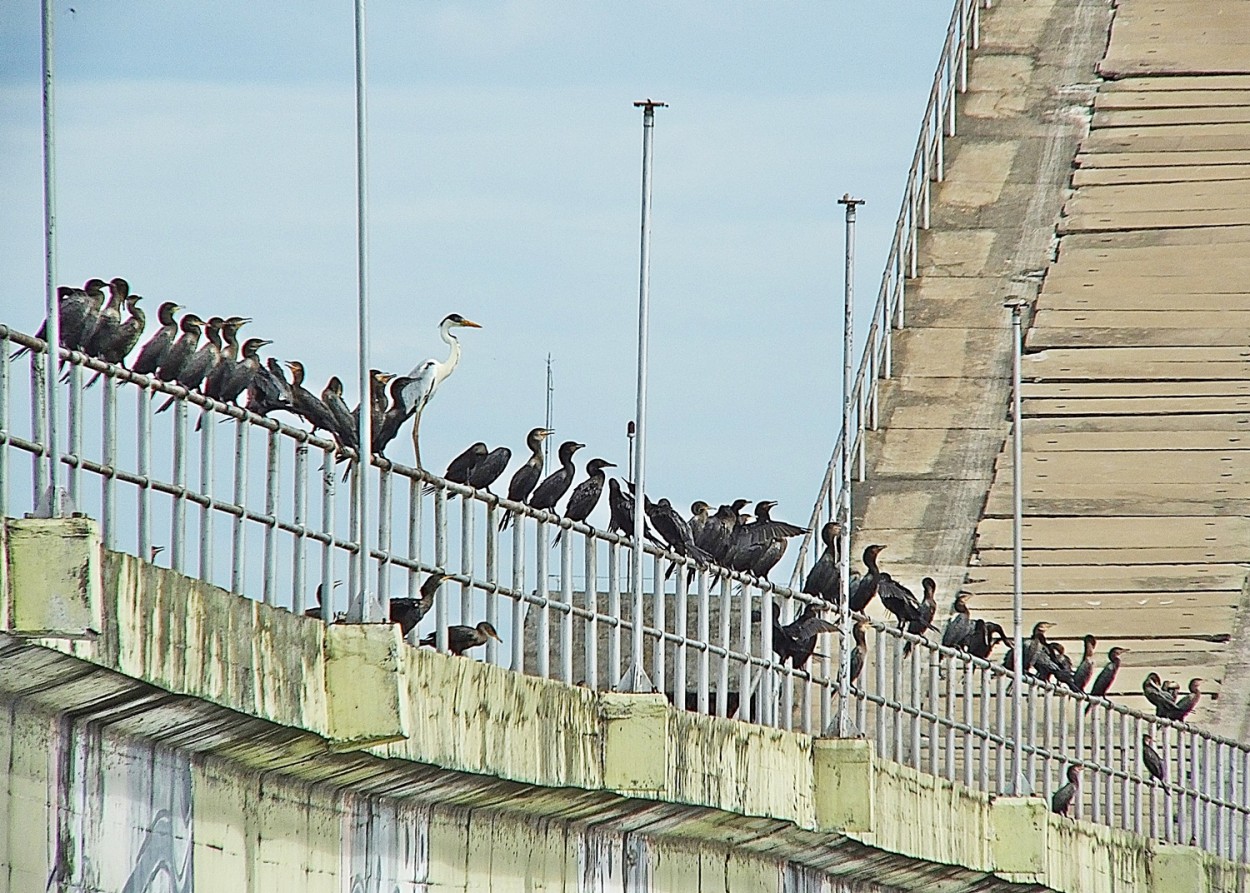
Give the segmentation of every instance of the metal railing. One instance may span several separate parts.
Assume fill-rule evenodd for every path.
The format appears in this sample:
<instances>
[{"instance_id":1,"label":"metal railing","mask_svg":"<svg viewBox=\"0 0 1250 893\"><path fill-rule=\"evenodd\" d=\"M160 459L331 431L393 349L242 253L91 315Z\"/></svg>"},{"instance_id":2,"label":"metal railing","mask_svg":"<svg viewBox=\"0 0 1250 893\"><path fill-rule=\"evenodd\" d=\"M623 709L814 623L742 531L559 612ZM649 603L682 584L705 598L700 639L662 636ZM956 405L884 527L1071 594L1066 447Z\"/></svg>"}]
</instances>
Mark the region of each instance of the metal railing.
<instances>
[{"instance_id":1,"label":"metal railing","mask_svg":"<svg viewBox=\"0 0 1250 893\"><path fill-rule=\"evenodd\" d=\"M850 397L852 422L851 431L841 430L833 448L792 573L790 585L794 586L809 566L818 531L826 521L834 520L840 497L837 475L843 449L851 450L854 479L863 481L866 473L865 431L877 429L879 422L879 382L892 376L893 332L905 326L905 280L918 275L918 231L930 228L932 183L945 179L945 139L956 135L956 95L967 91L969 54L980 45L980 9L992 7L992 0L956 0L925 110L916 147L909 171L866 341Z\"/></svg>"},{"instance_id":2,"label":"metal railing","mask_svg":"<svg viewBox=\"0 0 1250 893\"><path fill-rule=\"evenodd\" d=\"M496 665L597 689L609 689L626 674L633 634L644 636L645 670L658 689L686 709L817 735L835 716L839 636L823 635L811 663L801 671L781 663L771 649L773 605L787 621L814 599L789 589L717 568L699 569L666 550L646 545L647 586L642 622L635 627L629 585L631 541L380 459L366 473L376 514L366 520L375 547L364 563L352 535L357 523L332 443L307 432L63 350L68 373L57 421L64 480L78 509L100 519L105 546L150 558L192 576L280 608L303 612L322 587L326 619L340 613L365 572L388 597L414 595L428 571L450 570L429 617L410 634L410 642L433 630L445 650L448 624L491 621L504 641L488 642L480 657ZM1082 784L1073 815L1168 840L1198 845L1232 859L1250 862L1250 747L1029 678L1024 681L1023 766L1032 789L1049 798L1071 763L1082 767ZM849 692L854 723L883 756L993 794L1011 791L1010 674L1004 669L877 622L869 622L864 670ZM44 491L47 441L43 428L43 342L0 325L0 515L31 509ZM1151 734L1168 767L1165 783L1152 781L1141 760L1141 735ZM158 414L152 404L156 395L176 394L170 413ZM98 387L81 386L87 370L103 370ZM12 358L18 346L31 349L27 359ZM505 513L516 522L500 531Z\"/></svg>"}]
</instances>

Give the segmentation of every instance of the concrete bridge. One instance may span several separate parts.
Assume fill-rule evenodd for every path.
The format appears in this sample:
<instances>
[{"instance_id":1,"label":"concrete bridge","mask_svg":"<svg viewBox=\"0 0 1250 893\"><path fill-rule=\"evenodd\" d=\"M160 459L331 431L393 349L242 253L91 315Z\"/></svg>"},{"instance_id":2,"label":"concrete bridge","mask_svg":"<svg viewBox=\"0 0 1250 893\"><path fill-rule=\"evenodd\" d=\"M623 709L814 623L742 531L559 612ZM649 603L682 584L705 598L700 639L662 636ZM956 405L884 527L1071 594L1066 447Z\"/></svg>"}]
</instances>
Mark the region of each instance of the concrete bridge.
<instances>
[{"instance_id":1,"label":"concrete bridge","mask_svg":"<svg viewBox=\"0 0 1250 893\"><path fill-rule=\"evenodd\" d=\"M770 650L772 604L797 611L802 595L737 575L662 578L668 554L650 550L651 587L640 612L620 584L630 544L580 524L551 552L553 518L396 466L379 468L378 546L362 561L332 479L312 469L319 452L333 469L333 444L198 398L177 401L169 456L152 448L151 418L138 400L138 444L83 444L85 402L98 400L103 432L116 432L119 395L173 389L111 368L92 397L72 389L63 464L87 518L7 520L0 530L0 703L7 707L0 843L0 891L536 890L991 891L1243 891L1250 882L1250 775L1245 688L1246 486L1241 427L1249 423L1240 246L1250 232L1249 5L1237 2L1006 0L989 8L962 2L902 222L911 220L888 292L895 295L862 444L866 480L856 487L857 543L889 542L890 572L907 583L935 575L944 598L963 585L982 614L1002 617L1009 604L1008 294L1031 300L1025 399L1026 618L1056 620L1061 640L1087 633L1132 649L1110 705L1028 682L1026 739L1012 740L1003 713L1010 681L1000 669L913 640L875 623L863 679L841 693L828 656L803 672L777 664ZM379 592L410 590L434 568L454 571L436 603L436 625L487 617L506 634L476 661L412 647L394 626L331 625L303 616L315 584L376 574ZM19 458L32 457L32 492L41 491L39 413L24 431L7 404L19 393L10 348L40 345L0 326L0 516L33 509L13 499ZM1182 725L1134 712L1142 674L1203 676L1220 696ZM1084 774L1071 819L1050 814L1046 800L1071 764ZM616 693L635 640L659 694ZM1166 782L1145 775L1137 741L1153 733L1167 757ZM832 707L846 696L863 738L826 737ZM1019 748L1038 796L1017 797L1003 767ZM190 433L193 409L233 421ZM250 485L249 454L269 462L264 487ZM143 561L164 540L170 569ZM510 535L496 533L502 511L518 517ZM71 355L71 377L93 364Z\"/></svg>"}]
</instances>

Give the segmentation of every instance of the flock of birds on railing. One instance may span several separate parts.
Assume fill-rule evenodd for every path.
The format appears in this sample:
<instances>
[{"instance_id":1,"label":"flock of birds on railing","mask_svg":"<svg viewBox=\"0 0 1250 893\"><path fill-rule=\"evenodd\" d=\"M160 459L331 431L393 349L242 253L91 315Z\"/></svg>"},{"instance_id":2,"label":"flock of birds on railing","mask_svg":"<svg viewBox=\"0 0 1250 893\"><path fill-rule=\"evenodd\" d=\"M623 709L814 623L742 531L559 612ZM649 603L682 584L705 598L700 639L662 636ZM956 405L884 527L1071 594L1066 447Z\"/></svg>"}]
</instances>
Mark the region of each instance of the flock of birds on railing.
<instances>
[{"instance_id":1,"label":"flock of birds on railing","mask_svg":"<svg viewBox=\"0 0 1250 893\"><path fill-rule=\"evenodd\" d=\"M166 300L157 310L159 329L142 345L128 369L224 404L240 405L261 417L280 410L293 414L334 439L343 458L354 459L359 449L360 407L347 408L341 379L332 375L318 398L305 387L306 369L298 360L283 364L258 354L273 341L254 337L239 343L238 333L251 319L237 316L203 319ZM644 499L644 537L703 568L734 570L764 580L785 554L788 539L807 529L772 519L773 501L757 502L753 517L744 513L747 499L717 506L695 501L687 519L666 499ZM583 524L608 490L609 530L633 536L637 493L604 473L616 465L598 457L586 462L586 478L575 487L574 454L586 445L569 440L558 447L559 467L543 479L543 447L552 430L534 427L525 439L530 454L509 480L506 500L556 514L558 502L572 489L561 517ZM59 287L59 339L62 347L122 368L142 337L147 320L125 279L90 279L83 288ZM403 377L373 369L370 374L370 429L372 452L380 457L410 418L416 467L421 467L418 433L422 412L460 360L461 350L453 329L480 325L453 313L439 324L440 338L450 347L447 361L425 360ZM874 596L897 619L898 629L919 637L932 628L937 609L935 580L923 578L921 598L878 568L878 557L886 546L870 544L862 554L866 570L848 583L850 610L862 616ZM1125 648L1113 647L1101 672L1094 678L1096 638L1087 634L1081 661L1075 666L1061 644L1046 639L1050 623L1037 623L1023 647L1023 672L1104 699L1116 676ZM773 650L783 663L801 671L815 652L817 636L837 630L816 604L807 604L790 620L782 621L780 604L773 602ZM940 644L987 661L997 643L1009 641L1001 625L969 615L966 593L958 594ZM475 443L454 459L443 474L446 480L489 493L512 459L511 449ZM832 606L840 604L840 525L830 522L821 529L824 551L808 573L802 591ZM1185 720L1199 702L1201 678L1190 680L1187 693L1151 672L1142 688L1159 717ZM422 585L420 598L392 599L392 618L406 634L427 614L445 574L433 574ZM458 654L500 636L489 623L449 628L449 649ZM851 681L856 682L867 658L865 619L853 627ZM1143 752L1152 775L1162 779L1162 761L1151 761L1148 744ZM510 525L514 513L505 512L499 528ZM1003 666L1014 667L1014 657L1009 648ZM902 654L911 654L913 642L908 638ZM37 337L46 338L46 320ZM175 394L158 411L168 409Z\"/></svg>"}]
</instances>

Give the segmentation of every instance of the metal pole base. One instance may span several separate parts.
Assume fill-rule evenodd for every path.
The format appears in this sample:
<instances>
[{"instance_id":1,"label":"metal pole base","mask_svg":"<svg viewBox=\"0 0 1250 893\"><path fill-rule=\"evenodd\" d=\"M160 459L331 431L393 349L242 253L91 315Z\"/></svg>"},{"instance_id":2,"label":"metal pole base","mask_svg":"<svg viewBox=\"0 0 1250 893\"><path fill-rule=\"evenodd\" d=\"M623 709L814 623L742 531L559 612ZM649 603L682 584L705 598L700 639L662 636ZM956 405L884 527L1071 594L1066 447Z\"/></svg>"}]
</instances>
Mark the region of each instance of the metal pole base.
<instances>
[{"instance_id":1,"label":"metal pole base","mask_svg":"<svg viewBox=\"0 0 1250 893\"><path fill-rule=\"evenodd\" d=\"M46 488L33 512L28 514L27 517L44 519L74 516L78 514L76 507L65 488L58 487L54 498L52 487Z\"/></svg>"},{"instance_id":2,"label":"metal pole base","mask_svg":"<svg viewBox=\"0 0 1250 893\"><path fill-rule=\"evenodd\" d=\"M654 693L658 691L644 670L636 668L632 663L613 688L614 692L633 693Z\"/></svg>"}]
</instances>

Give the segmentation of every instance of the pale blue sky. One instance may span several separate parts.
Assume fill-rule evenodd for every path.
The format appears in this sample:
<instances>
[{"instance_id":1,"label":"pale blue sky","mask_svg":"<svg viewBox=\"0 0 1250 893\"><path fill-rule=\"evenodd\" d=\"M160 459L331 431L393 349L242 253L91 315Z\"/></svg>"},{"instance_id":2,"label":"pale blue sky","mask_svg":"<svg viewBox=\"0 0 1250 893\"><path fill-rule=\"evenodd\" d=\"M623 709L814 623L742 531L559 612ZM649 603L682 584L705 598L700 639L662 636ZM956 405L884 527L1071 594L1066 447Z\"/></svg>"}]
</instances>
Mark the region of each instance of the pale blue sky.
<instances>
[{"instance_id":1,"label":"pale blue sky","mask_svg":"<svg viewBox=\"0 0 1250 893\"><path fill-rule=\"evenodd\" d=\"M950 9L948 2L659 3L377 2L369 6L371 266L374 365L400 371L444 350L435 327L448 312L460 312L486 327L463 333L464 361L433 403L423 425L423 453L434 469L477 438L523 451L523 433L543 420L545 356L555 355L557 437L585 441L587 454L626 464L625 427L634 401L641 126L634 99L664 99L656 127L648 490L675 502L778 499L777 516L805 522L837 429L842 261L841 194L864 197L859 238L861 306L872 304ZM243 312L256 318L250 334L274 338L274 355L305 361L315 390L336 372L353 388L355 329L354 132L351 3L183 3L74 0L57 3L59 281L121 275L151 301L175 299L203 315ZM43 316L38 3L0 3L0 320L32 332ZM395 443L396 459L410 461L406 436Z\"/></svg>"}]
</instances>

